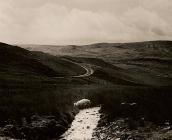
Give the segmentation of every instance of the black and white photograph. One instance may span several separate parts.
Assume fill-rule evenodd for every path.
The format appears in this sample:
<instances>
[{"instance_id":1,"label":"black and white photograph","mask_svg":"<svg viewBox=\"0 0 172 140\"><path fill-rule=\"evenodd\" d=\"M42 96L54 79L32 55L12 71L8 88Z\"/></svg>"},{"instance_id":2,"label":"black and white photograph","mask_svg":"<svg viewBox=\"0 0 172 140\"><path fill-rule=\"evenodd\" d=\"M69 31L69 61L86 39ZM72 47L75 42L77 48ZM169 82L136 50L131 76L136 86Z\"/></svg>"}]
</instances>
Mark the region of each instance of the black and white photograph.
<instances>
[{"instance_id":1,"label":"black and white photograph","mask_svg":"<svg viewBox=\"0 0 172 140\"><path fill-rule=\"evenodd\" d=\"M172 140L172 16L172 0L0 0L0 140Z\"/></svg>"}]
</instances>

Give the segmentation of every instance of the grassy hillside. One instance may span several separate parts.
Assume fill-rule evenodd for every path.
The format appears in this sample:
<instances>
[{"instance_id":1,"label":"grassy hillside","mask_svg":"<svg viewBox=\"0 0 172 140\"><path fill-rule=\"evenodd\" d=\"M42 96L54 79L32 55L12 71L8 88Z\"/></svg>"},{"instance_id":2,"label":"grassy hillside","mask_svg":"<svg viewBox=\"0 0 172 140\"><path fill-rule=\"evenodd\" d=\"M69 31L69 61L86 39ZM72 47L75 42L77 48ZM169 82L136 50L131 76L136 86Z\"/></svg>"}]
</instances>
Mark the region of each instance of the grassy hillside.
<instances>
[{"instance_id":1,"label":"grassy hillside","mask_svg":"<svg viewBox=\"0 0 172 140\"><path fill-rule=\"evenodd\" d=\"M106 108L110 108L109 106L116 108L117 104L115 103L123 102L123 94L126 93L129 98L125 98L126 102L130 98L134 101L138 100L142 105L140 106L152 106L152 108L146 112L156 112L160 108L161 112L165 111L167 116L167 112L171 112L170 104L171 100L172 70L172 41L148 41L146 42L124 43L102 43L94 44L79 46L72 45L66 46L53 46L43 45L33 46L31 45L23 46L30 50L41 51L49 53L53 55L62 56L67 56L76 61L80 63L85 63L89 64L94 68L95 72L91 77L86 79L88 80L99 85L106 86L102 89L96 89L99 94L99 98L102 97L101 101L105 104ZM132 96L132 93L138 95L138 97ZM162 107L156 108L157 104ZM111 100L107 102L107 100Z\"/></svg>"},{"instance_id":2,"label":"grassy hillside","mask_svg":"<svg viewBox=\"0 0 172 140\"><path fill-rule=\"evenodd\" d=\"M116 117L121 114L120 105L123 102L136 102L138 105L138 109L137 114L153 121L157 122L172 118L171 105L172 107L172 72L172 48L171 50L172 42L168 41L156 41L154 42L128 43L103 43L81 46L51 46L45 45L34 46L30 45L22 46L28 49L28 50L15 46L2 43L0 45L0 115L0 124L3 129L3 131L7 124L11 124L17 127L15 133L5 134L8 135L16 134L13 136L23 138L21 132L27 135L27 139L34 139L35 134L39 139L43 138L45 133L47 137L54 136L56 137L66 130L77 110L73 110L73 104L74 102L83 98L89 98L93 103L93 105L102 104L102 111L111 114L112 118ZM75 77L86 73L86 69L92 70L93 74L87 76ZM23 126L27 126L28 130L20 130ZM36 120L33 119L35 115L37 116ZM47 123L42 123L41 119L46 122ZM51 125L53 119L53 128Z\"/></svg>"},{"instance_id":3,"label":"grassy hillside","mask_svg":"<svg viewBox=\"0 0 172 140\"><path fill-rule=\"evenodd\" d=\"M39 125L43 125L46 129L56 129L52 136L57 136L63 132L64 132L73 117L74 116L69 114L73 111L72 105L75 97L77 99L78 94L69 94L69 90L66 84L71 81L67 79L53 78L56 77L79 75L85 72L80 66L72 63L63 59L46 54L38 52L31 52L16 46L0 43L0 107L0 127L4 128L0 130L0 135L4 135L15 137L22 137L21 134L23 130L19 130L23 127L28 127L30 132L27 136L29 140L33 134L33 139L36 139L32 131L37 131ZM31 117L35 115L42 116L56 116L56 122L55 120L56 127L50 128L44 124L40 124L39 120L35 125L32 125ZM42 137L41 132L35 134L38 138ZM13 125L12 129L11 127L6 130L6 126ZM23 121L25 118L28 125L26 125ZM15 127L16 132L11 132L14 128ZM46 137L50 136L48 133Z\"/></svg>"}]
</instances>

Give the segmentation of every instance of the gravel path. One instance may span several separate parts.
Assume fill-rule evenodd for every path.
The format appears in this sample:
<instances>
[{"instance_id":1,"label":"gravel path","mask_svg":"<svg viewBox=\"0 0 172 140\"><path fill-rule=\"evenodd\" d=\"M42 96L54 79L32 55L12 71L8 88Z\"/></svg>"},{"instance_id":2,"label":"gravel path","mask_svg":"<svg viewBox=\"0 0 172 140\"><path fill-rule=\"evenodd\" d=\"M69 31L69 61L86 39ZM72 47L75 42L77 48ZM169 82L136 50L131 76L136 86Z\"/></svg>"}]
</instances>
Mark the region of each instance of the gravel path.
<instances>
[{"instance_id":1,"label":"gravel path","mask_svg":"<svg viewBox=\"0 0 172 140\"><path fill-rule=\"evenodd\" d=\"M100 112L99 114L100 107L94 107L92 108L84 109L79 112L76 116L74 121L72 123L71 128L69 128L69 130L64 133L62 137L64 137L61 140L91 140L93 132L97 125L100 118Z\"/></svg>"}]
</instances>

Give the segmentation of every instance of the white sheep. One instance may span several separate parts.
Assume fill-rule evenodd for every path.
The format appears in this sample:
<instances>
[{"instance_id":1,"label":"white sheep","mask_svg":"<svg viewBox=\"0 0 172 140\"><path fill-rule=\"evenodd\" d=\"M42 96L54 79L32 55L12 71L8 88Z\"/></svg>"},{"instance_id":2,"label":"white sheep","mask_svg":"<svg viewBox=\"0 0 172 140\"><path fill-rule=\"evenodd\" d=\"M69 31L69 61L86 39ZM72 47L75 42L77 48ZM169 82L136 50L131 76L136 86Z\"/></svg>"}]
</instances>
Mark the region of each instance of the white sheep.
<instances>
[{"instance_id":1,"label":"white sheep","mask_svg":"<svg viewBox=\"0 0 172 140\"><path fill-rule=\"evenodd\" d=\"M80 100L74 103L74 107L76 107L80 109L82 109L90 107L91 103L91 101L87 99L83 99L81 100Z\"/></svg>"}]
</instances>

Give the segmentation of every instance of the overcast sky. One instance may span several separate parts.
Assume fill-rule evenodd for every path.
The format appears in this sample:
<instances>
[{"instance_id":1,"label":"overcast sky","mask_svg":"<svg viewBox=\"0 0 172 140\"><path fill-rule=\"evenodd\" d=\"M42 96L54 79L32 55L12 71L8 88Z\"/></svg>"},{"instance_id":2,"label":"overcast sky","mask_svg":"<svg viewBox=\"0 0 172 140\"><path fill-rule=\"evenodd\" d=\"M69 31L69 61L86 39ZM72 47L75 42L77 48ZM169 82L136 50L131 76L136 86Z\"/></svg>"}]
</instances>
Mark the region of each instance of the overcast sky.
<instances>
[{"instance_id":1,"label":"overcast sky","mask_svg":"<svg viewBox=\"0 0 172 140\"><path fill-rule=\"evenodd\" d=\"M172 0L0 0L0 42L12 43L47 44L85 44L99 42L127 42L149 40L172 40Z\"/></svg>"}]
</instances>

